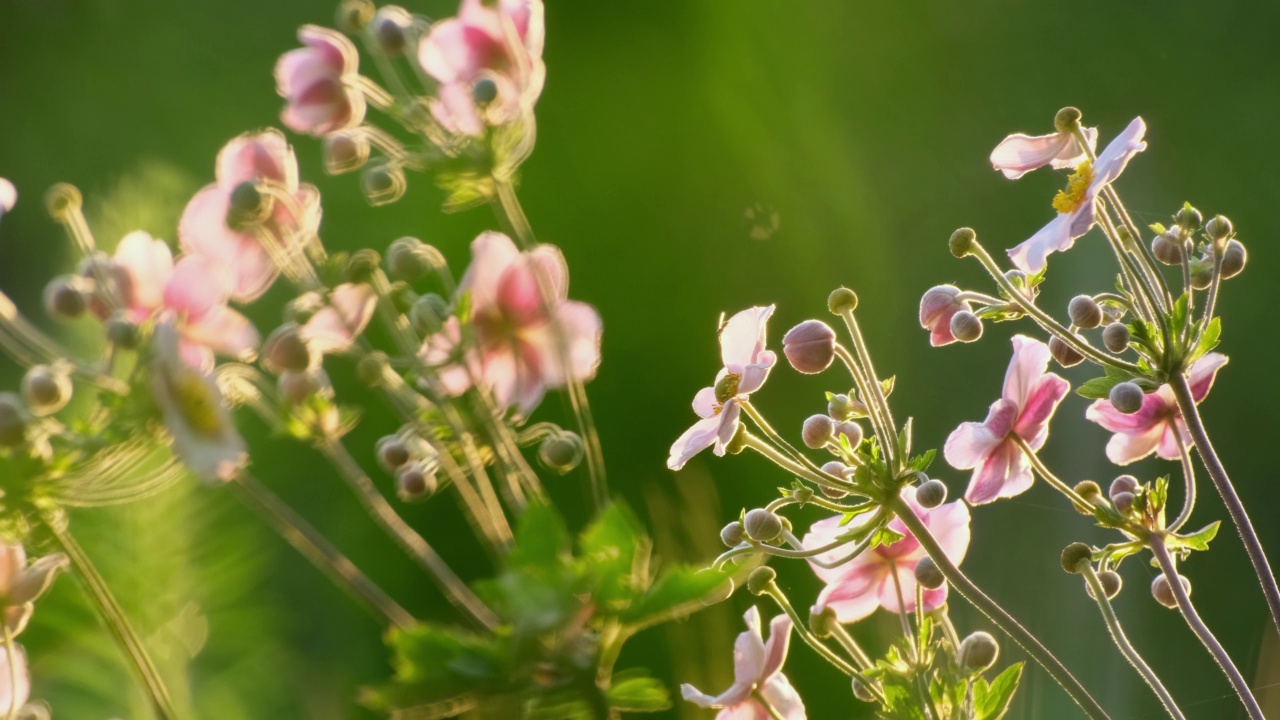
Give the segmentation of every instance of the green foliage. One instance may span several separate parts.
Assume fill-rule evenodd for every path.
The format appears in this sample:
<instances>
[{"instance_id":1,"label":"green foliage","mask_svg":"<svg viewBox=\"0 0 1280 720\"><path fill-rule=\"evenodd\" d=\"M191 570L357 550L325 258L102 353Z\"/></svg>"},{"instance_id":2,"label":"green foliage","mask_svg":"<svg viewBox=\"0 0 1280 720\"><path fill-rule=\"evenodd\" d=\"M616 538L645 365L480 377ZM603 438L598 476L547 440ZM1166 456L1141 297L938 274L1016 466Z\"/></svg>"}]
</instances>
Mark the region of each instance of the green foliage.
<instances>
[{"instance_id":1,"label":"green foliage","mask_svg":"<svg viewBox=\"0 0 1280 720\"><path fill-rule=\"evenodd\" d=\"M1008 709L1021 678L1024 663L1015 663L1007 668L988 684L984 678L979 678L975 681L973 689L974 720L998 720L1004 716Z\"/></svg>"}]
</instances>

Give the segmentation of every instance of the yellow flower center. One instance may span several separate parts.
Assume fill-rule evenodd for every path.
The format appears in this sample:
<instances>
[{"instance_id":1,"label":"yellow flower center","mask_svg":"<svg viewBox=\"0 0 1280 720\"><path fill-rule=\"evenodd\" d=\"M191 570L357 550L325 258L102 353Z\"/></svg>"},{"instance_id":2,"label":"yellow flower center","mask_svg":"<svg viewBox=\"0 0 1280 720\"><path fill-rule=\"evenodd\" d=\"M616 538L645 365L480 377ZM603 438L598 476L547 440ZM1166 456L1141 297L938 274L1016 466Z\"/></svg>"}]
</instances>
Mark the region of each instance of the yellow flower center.
<instances>
[{"instance_id":1,"label":"yellow flower center","mask_svg":"<svg viewBox=\"0 0 1280 720\"><path fill-rule=\"evenodd\" d=\"M1094 178L1094 174L1090 160L1084 160L1077 166L1075 170L1068 178L1066 189L1058 191L1052 202L1053 207L1061 214L1067 214L1075 211L1085 202L1088 189Z\"/></svg>"},{"instance_id":2,"label":"yellow flower center","mask_svg":"<svg viewBox=\"0 0 1280 720\"><path fill-rule=\"evenodd\" d=\"M173 384L172 388L178 411L189 426L198 434L208 437L216 437L224 431L217 400L208 386L200 376L194 373L184 372Z\"/></svg>"},{"instance_id":3,"label":"yellow flower center","mask_svg":"<svg viewBox=\"0 0 1280 720\"><path fill-rule=\"evenodd\" d=\"M731 398L738 394L738 390L741 378L740 374L732 373L728 373L716 383L715 390L715 395L717 403L721 404L725 403Z\"/></svg>"}]
</instances>

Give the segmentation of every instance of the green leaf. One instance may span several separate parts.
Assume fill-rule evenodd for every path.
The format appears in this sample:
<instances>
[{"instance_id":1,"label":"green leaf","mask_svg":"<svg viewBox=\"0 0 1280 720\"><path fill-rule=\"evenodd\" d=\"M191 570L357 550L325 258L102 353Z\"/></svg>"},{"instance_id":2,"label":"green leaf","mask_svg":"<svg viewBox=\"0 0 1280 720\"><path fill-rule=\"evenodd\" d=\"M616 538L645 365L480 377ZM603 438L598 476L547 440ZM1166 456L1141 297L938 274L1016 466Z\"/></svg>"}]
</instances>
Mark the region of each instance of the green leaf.
<instances>
[{"instance_id":1,"label":"green leaf","mask_svg":"<svg viewBox=\"0 0 1280 720\"><path fill-rule=\"evenodd\" d=\"M930 467L936 456L936 449L930 449L912 459L908 464L909 469L914 471L925 472Z\"/></svg>"},{"instance_id":2,"label":"green leaf","mask_svg":"<svg viewBox=\"0 0 1280 720\"><path fill-rule=\"evenodd\" d=\"M1207 324L1201 334L1199 341L1187 359L1188 364L1192 363L1212 350L1217 346L1220 340L1221 332L1221 323L1219 317L1213 317Z\"/></svg>"},{"instance_id":3,"label":"green leaf","mask_svg":"<svg viewBox=\"0 0 1280 720\"><path fill-rule=\"evenodd\" d=\"M904 535L893 530L885 526L877 529L871 536L870 548L874 548L880 546L888 546L904 538Z\"/></svg>"},{"instance_id":4,"label":"green leaf","mask_svg":"<svg viewBox=\"0 0 1280 720\"><path fill-rule=\"evenodd\" d=\"M1184 291L1180 297L1176 300L1171 313L1171 323L1173 328L1184 328L1188 317L1189 307L1189 291Z\"/></svg>"},{"instance_id":5,"label":"green leaf","mask_svg":"<svg viewBox=\"0 0 1280 720\"><path fill-rule=\"evenodd\" d=\"M900 430L898 440L898 446L905 457L910 455L913 436L913 418L908 417Z\"/></svg>"},{"instance_id":6,"label":"green leaf","mask_svg":"<svg viewBox=\"0 0 1280 720\"><path fill-rule=\"evenodd\" d=\"M637 669L616 674L606 696L608 703L613 709L626 712L658 712L669 709L672 704L668 690L659 680L648 675L646 671Z\"/></svg>"},{"instance_id":7,"label":"green leaf","mask_svg":"<svg viewBox=\"0 0 1280 720\"><path fill-rule=\"evenodd\" d=\"M551 569L560 566L571 550L569 536L563 520L554 508L544 503L531 503L522 517L515 536L515 546L506 560L509 568L536 568Z\"/></svg>"},{"instance_id":8,"label":"green leaf","mask_svg":"<svg viewBox=\"0 0 1280 720\"><path fill-rule=\"evenodd\" d=\"M579 545L586 572L595 580L595 598L604 612L617 611L628 605L636 593L644 590L648 585L651 545L639 522L625 506L619 503L613 503L602 511L596 519L580 536Z\"/></svg>"},{"instance_id":9,"label":"green leaf","mask_svg":"<svg viewBox=\"0 0 1280 720\"><path fill-rule=\"evenodd\" d=\"M637 629L693 613L713 601L713 593L728 581L727 575L720 571L678 565L667 568L644 594L639 597L624 611L619 614L620 622Z\"/></svg>"},{"instance_id":10,"label":"green leaf","mask_svg":"<svg viewBox=\"0 0 1280 720\"><path fill-rule=\"evenodd\" d=\"M985 680L979 680L974 687L974 720L999 720L1007 711L1019 683L1024 663L1019 662L1007 668L988 684Z\"/></svg>"},{"instance_id":11,"label":"green leaf","mask_svg":"<svg viewBox=\"0 0 1280 720\"><path fill-rule=\"evenodd\" d=\"M1107 399L1112 388L1125 380L1113 377L1099 377L1087 381L1079 386L1076 390L1077 394L1087 399Z\"/></svg>"},{"instance_id":12,"label":"green leaf","mask_svg":"<svg viewBox=\"0 0 1280 720\"><path fill-rule=\"evenodd\" d=\"M1178 547L1187 548L1192 550L1205 551L1209 550L1209 542L1214 539L1220 527L1221 521L1216 521L1189 535L1179 536L1171 540L1169 544L1174 547Z\"/></svg>"},{"instance_id":13,"label":"green leaf","mask_svg":"<svg viewBox=\"0 0 1280 720\"><path fill-rule=\"evenodd\" d=\"M1159 235L1165 233L1167 229L1162 223L1153 223L1148 226L1156 235Z\"/></svg>"}]
</instances>

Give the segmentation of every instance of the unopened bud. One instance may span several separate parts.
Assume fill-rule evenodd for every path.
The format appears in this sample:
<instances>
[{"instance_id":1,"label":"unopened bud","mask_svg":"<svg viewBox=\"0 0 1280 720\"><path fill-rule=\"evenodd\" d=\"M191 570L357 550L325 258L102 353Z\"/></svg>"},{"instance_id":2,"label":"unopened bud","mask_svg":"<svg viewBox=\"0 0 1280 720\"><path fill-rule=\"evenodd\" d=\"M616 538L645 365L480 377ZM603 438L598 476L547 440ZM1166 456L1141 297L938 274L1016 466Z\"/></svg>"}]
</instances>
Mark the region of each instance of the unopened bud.
<instances>
[{"instance_id":1,"label":"unopened bud","mask_svg":"<svg viewBox=\"0 0 1280 720\"><path fill-rule=\"evenodd\" d=\"M388 356L384 353L379 351L374 351L362 356L356 364L356 375L360 382L369 387L375 388L381 386L385 380L385 373L389 366Z\"/></svg>"},{"instance_id":2,"label":"unopened bud","mask_svg":"<svg viewBox=\"0 0 1280 720\"><path fill-rule=\"evenodd\" d=\"M1133 414L1139 411L1143 406L1145 395L1140 387L1135 383L1126 381L1114 385L1109 392L1108 399L1112 406L1119 412L1125 414Z\"/></svg>"},{"instance_id":3,"label":"unopened bud","mask_svg":"<svg viewBox=\"0 0 1280 720\"><path fill-rule=\"evenodd\" d=\"M766 509L756 508L746 513L743 522L743 526L747 536L754 541L761 543L770 543L783 533L783 524L781 518L776 514Z\"/></svg>"},{"instance_id":4,"label":"unopened bud","mask_svg":"<svg viewBox=\"0 0 1280 720\"><path fill-rule=\"evenodd\" d=\"M1203 220L1201 213L1195 208L1187 204L1175 214L1175 220L1179 226L1189 233L1193 232L1201 227Z\"/></svg>"},{"instance_id":5,"label":"unopened bud","mask_svg":"<svg viewBox=\"0 0 1280 720\"><path fill-rule=\"evenodd\" d=\"M278 388L280 395L289 405L300 405L317 392L323 387L319 373L291 371L284 371L279 375Z\"/></svg>"},{"instance_id":6,"label":"unopened bud","mask_svg":"<svg viewBox=\"0 0 1280 720\"><path fill-rule=\"evenodd\" d=\"M116 314L105 322L105 334L109 343L121 349L133 349L137 347L139 339L138 327L120 314Z\"/></svg>"},{"instance_id":7,"label":"unopened bud","mask_svg":"<svg viewBox=\"0 0 1280 720\"><path fill-rule=\"evenodd\" d=\"M1072 133L1078 128L1082 114L1080 110L1072 106L1068 106L1061 109L1056 113L1054 121L1055 129L1061 133Z\"/></svg>"},{"instance_id":8,"label":"unopened bud","mask_svg":"<svg viewBox=\"0 0 1280 720\"><path fill-rule=\"evenodd\" d=\"M434 493L438 486L438 481L434 473L422 463L407 463L396 471L397 495L402 502L413 502L422 500Z\"/></svg>"},{"instance_id":9,"label":"unopened bud","mask_svg":"<svg viewBox=\"0 0 1280 720\"><path fill-rule=\"evenodd\" d=\"M947 496L947 487L943 482L937 479L929 479L917 488L916 497L917 502L924 508L932 508L937 507L945 501Z\"/></svg>"},{"instance_id":10,"label":"unopened bud","mask_svg":"<svg viewBox=\"0 0 1280 720\"><path fill-rule=\"evenodd\" d=\"M957 258L962 258L968 255L971 251L973 244L976 240L976 232L970 228L963 227L954 231L950 237L948 244L949 249L952 255Z\"/></svg>"},{"instance_id":11,"label":"unopened bud","mask_svg":"<svg viewBox=\"0 0 1280 720\"><path fill-rule=\"evenodd\" d=\"M737 521L733 521L722 528L720 535L720 539L726 546L731 548L736 547L743 542L745 536L743 527L741 523Z\"/></svg>"},{"instance_id":12,"label":"unopened bud","mask_svg":"<svg viewBox=\"0 0 1280 720\"><path fill-rule=\"evenodd\" d=\"M60 276L52 281L46 286L43 297L47 312L52 316L59 319L70 319L78 317L84 313L87 304L83 294L79 289L77 280L71 276Z\"/></svg>"},{"instance_id":13,"label":"unopened bud","mask_svg":"<svg viewBox=\"0 0 1280 720\"><path fill-rule=\"evenodd\" d=\"M847 395L843 394L834 394L828 403L828 415L833 419L837 421L842 421L849 420L857 414L857 408L858 404Z\"/></svg>"},{"instance_id":14,"label":"unopened bud","mask_svg":"<svg viewBox=\"0 0 1280 720\"><path fill-rule=\"evenodd\" d=\"M1177 229L1172 229L1158 235L1152 240L1151 249L1157 260L1167 265L1177 265L1182 262L1184 248L1180 233Z\"/></svg>"},{"instance_id":15,"label":"unopened bud","mask_svg":"<svg viewBox=\"0 0 1280 720\"><path fill-rule=\"evenodd\" d=\"M950 322L950 332L956 340L967 343L976 341L983 335L983 323L974 313L967 311L959 311L952 316Z\"/></svg>"},{"instance_id":16,"label":"unopened bud","mask_svg":"<svg viewBox=\"0 0 1280 720\"><path fill-rule=\"evenodd\" d=\"M394 165L382 164L364 168L361 175L361 186L367 200L372 206L379 206L395 202L403 196L407 188L407 181L401 167Z\"/></svg>"},{"instance_id":17,"label":"unopened bud","mask_svg":"<svg viewBox=\"0 0 1280 720\"><path fill-rule=\"evenodd\" d=\"M1087 502L1096 505L1102 501L1102 494L1100 486L1095 482L1091 480L1084 480L1076 484L1073 489L1077 495ZM1090 508L1082 506L1077 503L1073 502L1074 509L1084 515L1092 515Z\"/></svg>"},{"instance_id":18,"label":"unopened bud","mask_svg":"<svg viewBox=\"0 0 1280 720\"><path fill-rule=\"evenodd\" d=\"M385 260L388 273L393 279L403 280L407 282L415 282L426 276L432 270L432 264L425 245L421 240L411 237L402 237L392 242L388 247Z\"/></svg>"},{"instance_id":19,"label":"unopened bud","mask_svg":"<svg viewBox=\"0 0 1280 720\"><path fill-rule=\"evenodd\" d=\"M1130 341L1130 332L1128 327L1124 323L1114 322L1103 328L1102 337L1103 343L1106 348L1113 353L1120 353L1126 350Z\"/></svg>"},{"instance_id":20,"label":"unopened bud","mask_svg":"<svg viewBox=\"0 0 1280 720\"><path fill-rule=\"evenodd\" d=\"M30 368L25 374L21 383L22 396L31 412L38 416L49 415L65 407L72 395L73 389L71 378L67 373L46 365L37 365Z\"/></svg>"},{"instance_id":21,"label":"unopened bud","mask_svg":"<svg viewBox=\"0 0 1280 720\"><path fill-rule=\"evenodd\" d=\"M539 446L538 455L539 463L545 468L559 475L566 474L578 466L584 458L585 450L583 441L577 434L563 430L547 436Z\"/></svg>"},{"instance_id":22,"label":"unopened bud","mask_svg":"<svg viewBox=\"0 0 1280 720\"><path fill-rule=\"evenodd\" d=\"M264 344L262 354L262 364L270 372L277 374L287 371L302 372L308 369L312 362L311 353L296 324L292 323L285 323L270 334Z\"/></svg>"},{"instance_id":23,"label":"unopened bud","mask_svg":"<svg viewBox=\"0 0 1280 720\"><path fill-rule=\"evenodd\" d=\"M803 504L809 502L813 496L813 492L810 488L801 486L803 487L794 488L792 496L798 503Z\"/></svg>"},{"instance_id":24,"label":"unopened bud","mask_svg":"<svg viewBox=\"0 0 1280 720\"><path fill-rule=\"evenodd\" d=\"M999 649L998 643L990 634L983 631L978 631L965 638L961 643L958 654L961 666L969 672L976 673L984 671L992 666L998 657Z\"/></svg>"},{"instance_id":25,"label":"unopened bud","mask_svg":"<svg viewBox=\"0 0 1280 720\"><path fill-rule=\"evenodd\" d=\"M1082 572L1084 565L1092 562L1093 550L1089 545L1079 542L1070 543L1062 552L1060 558L1061 566L1066 572L1074 574Z\"/></svg>"},{"instance_id":26,"label":"unopened bud","mask_svg":"<svg viewBox=\"0 0 1280 720\"><path fill-rule=\"evenodd\" d=\"M842 436L848 442L849 446L855 449L861 444L864 436L863 428L858 423L850 421L836 423L834 429L837 439Z\"/></svg>"},{"instance_id":27,"label":"unopened bud","mask_svg":"<svg viewBox=\"0 0 1280 720\"><path fill-rule=\"evenodd\" d=\"M1050 353L1057 362L1064 368L1074 366L1083 361L1084 357L1073 347L1056 336L1050 338L1048 345Z\"/></svg>"},{"instance_id":28,"label":"unopened bud","mask_svg":"<svg viewBox=\"0 0 1280 720\"><path fill-rule=\"evenodd\" d=\"M1104 316L1102 309L1094 299L1087 295L1077 295L1068 304L1068 315L1072 323L1082 329L1092 329L1097 327L1102 323Z\"/></svg>"},{"instance_id":29,"label":"unopened bud","mask_svg":"<svg viewBox=\"0 0 1280 720\"><path fill-rule=\"evenodd\" d=\"M1122 577L1115 571L1108 570L1097 573L1097 577L1106 597L1109 599L1116 597L1121 589L1122 585ZM1092 585L1086 581L1086 590L1090 598L1096 599Z\"/></svg>"},{"instance_id":30,"label":"unopened bud","mask_svg":"<svg viewBox=\"0 0 1280 720\"><path fill-rule=\"evenodd\" d=\"M784 353L793 368L804 374L816 374L824 371L832 364L835 354L835 332L830 326L820 320L807 320L790 329L782 338Z\"/></svg>"},{"instance_id":31,"label":"unopened bud","mask_svg":"<svg viewBox=\"0 0 1280 720\"><path fill-rule=\"evenodd\" d=\"M829 606L822 606L820 609L815 606L810 611L808 626L811 632L819 638L825 639L831 635L838 623L835 611Z\"/></svg>"},{"instance_id":32,"label":"unopened bud","mask_svg":"<svg viewBox=\"0 0 1280 720\"><path fill-rule=\"evenodd\" d=\"M1110 497L1116 510L1122 515L1127 515L1132 509L1137 496L1130 492L1119 492L1114 494Z\"/></svg>"},{"instance_id":33,"label":"unopened bud","mask_svg":"<svg viewBox=\"0 0 1280 720\"><path fill-rule=\"evenodd\" d=\"M1228 279L1237 275L1243 270L1247 260L1246 248L1237 240L1233 239L1228 242L1224 251L1221 263L1221 279Z\"/></svg>"},{"instance_id":34,"label":"unopened bud","mask_svg":"<svg viewBox=\"0 0 1280 720\"><path fill-rule=\"evenodd\" d=\"M18 397L12 393L0 393L0 447L14 447L24 442L27 422L26 411Z\"/></svg>"},{"instance_id":35,"label":"unopened bud","mask_svg":"<svg viewBox=\"0 0 1280 720\"><path fill-rule=\"evenodd\" d=\"M398 436L390 435L379 439L376 446L376 455L379 465L388 472L393 472L410 461L410 452L404 443Z\"/></svg>"},{"instance_id":36,"label":"unopened bud","mask_svg":"<svg viewBox=\"0 0 1280 720\"><path fill-rule=\"evenodd\" d=\"M343 0L337 11L336 24L342 31L353 34L359 32L368 24L375 14L375 6L368 0Z\"/></svg>"},{"instance_id":37,"label":"unopened bud","mask_svg":"<svg viewBox=\"0 0 1280 720\"><path fill-rule=\"evenodd\" d=\"M1138 486L1138 481L1133 475L1121 475L1114 479L1109 488L1108 494L1112 497L1119 493L1125 492L1128 493L1134 493Z\"/></svg>"},{"instance_id":38,"label":"unopened bud","mask_svg":"<svg viewBox=\"0 0 1280 720\"><path fill-rule=\"evenodd\" d=\"M841 489L824 485L820 485L820 490L825 497L835 500L839 500L848 496L848 492Z\"/></svg>"},{"instance_id":39,"label":"unopened bud","mask_svg":"<svg viewBox=\"0 0 1280 720\"><path fill-rule=\"evenodd\" d=\"M1161 574L1154 579L1151 586L1151 592L1156 601L1167 608L1173 609L1178 607L1178 603L1172 587L1165 575ZM1185 593L1189 596L1191 592L1191 583L1185 576L1177 575Z\"/></svg>"},{"instance_id":40,"label":"unopened bud","mask_svg":"<svg viewBox=\"0 0 1280 720\"><path fill-rule=\"evenodd\" d=\"M1211 258L1206 257L1202 258L1193 258L1190 263L1191 276L1190 279L1192 287L1197 290L1205 290L1212 284L1214 273L1213 263Z\"/></svg>"},{"instance_id":41,"label":"unopened bud","mask_svg":"<svg viewBox=\"0 0 1280 720\"><path fill-rule=\"evenodd\" d=\"M857 308L858 300L856 293L848 288L842 287L831 292L828 298L828 308L830 312L837 315L841 315L845 312L852 312Z\"/></svg>"},{"instance_id":42,"label":"unopened bud","mask_svg":"<svg viewBox=\"0 0 1280 720\"><path fill-rule=\"evenodd\" d=\"M843 480L847 480L852 470L846 463L834 460L826 463L821 466L822 472L832 476Z\"/></svg>"},{"instance_id":43,"label":"unopened bud","mask_svg":"<svg viewBox=\"0 0 1280 720\"><path fill-rule=\"evenodd\" d=\"M58 183L49 188L45 195L45 203L47 211L52 218L60 222L65 221L71 213L78 212L82 206L83 200L81 193L76 187L67 183Z\"/></svg>"},{"instance_id":44,"label":"unopened bud","mask_svg":"<svg viewBox=\"0 0 1280 720\"><path fill-rule=\"evenodd\" d=\"M449 313L447 301L440 295L433 293L428 293L421 296L415 301L408 314L410 322L416 332L423 337L428 337L440 332Z\"/></svg>"},{"instance_id":45,"label":"unopened bud","mask_svg":"<svg viewBox=\"0 0 1280 720\"><path fill-rule=\"evenodd\" d=\"M268 217L274 204L271 194L260 192L253 180L242 182L235 186L230 195L226 222L229 228L238 229L251 227L260 223Z\"/></svg>"},{"instance_id":46,"label":"unopened bud","mask_svg":"<svg viewBox=\"0 0 1280 720\"><path fill-rule=\"evenodd\" d=\"M497 98L498 92L498 87L495 81L490 78L486 77L478 80L474 83L472 90L472 98L477 105L484 106L492 102Z\"/></svg>"},{"instance_id":47,"label":"unopened bud","mask_svg":"<svg viewBox=\"0 0 1280 720\"><path fill-rule=\"evenodd\" d=\"M829 416L817 414L811 416L804 421L801 432L801 437L804 444L811 449L823 449L834 437L835 426Z\"/></svg>"},{"instance_id":48,"label":"unopened bud","mask_svg":"<svg viewBox=\"0 0 1280 720\"><path fill-rule=\"evenodd\" d=\"M372 20L372 24L374 36L380 48L387 54L393 56L402 52L406 45L407 41L406 35L411 19L406 11L401 8L393 6L384 6L377 11Z\"/></svg>"},{"instance_id":49,"label":"unopened bud","mask_svg":"<svg viewBox=\"0 0 1280 720\"><path fill-rule=\"evenodd\" d=\"M876 695L873 691L870 683L860 675L856 674L851 677L851 685L852 693L856 699L862 702L869 703L878 702Z\"/></svg>"},{"instance_id":50,"label":"unopened bud","mask_svg":"<svg viewBox=\"0 0 1280 720\"><path fill-rule=\"evenodd\" d=\"M354 171L364 166L367 162L370 155L370 146L364 134L358 131L338 131L326 137L323 142L323 160L326 172L332 175L336 175Z\"/></svg>"},{"instance_id":51,"label":"unopened bud","mask_svg":"<svg viewBox=\"0 0 1280 720\"><path fill-rule=\"evenodd\" d=\"M347 261L345 269L346 279L352 282L368 282L378 270L381 260L379 253L369 248L364 248L352 254Z\"/></svg>"},{"instance_id":52,"label":"unopened bud","mask_svg":"<svg viewBox=\"0 0 1280 720\"><path fill-rule=\"evenodd\" d=\"M915 564L914 573L916 579L920 585L927 589L936 589L941 587L946 582L945 577L940 569L932 558L924 556Z\"/></svg>"},{"instance_id":53,"label":"unopened bud","mask_svg":"<svg viewBox=\"0 0 1280 720\"><path fill-rule=\"evenodd\" d=\"M1233 232L1233 227L1231 221L1223 215L1216 215L1204 225L1204 232L1208 237L1216 242L1224 240L1231 236Z\"/></svg>"},{"instance_id":54,"label":"unopened bud","mask_svg":"<svg viewBox=\"0 0 1280 720\"><path fill-rule=\"evenodd\" d=\"M752 571L748 577L747 587L750 592L756 595L764 595L776 578L776 571L772 568L766 565L757 568Z\"/></svg>"}]
</instances>

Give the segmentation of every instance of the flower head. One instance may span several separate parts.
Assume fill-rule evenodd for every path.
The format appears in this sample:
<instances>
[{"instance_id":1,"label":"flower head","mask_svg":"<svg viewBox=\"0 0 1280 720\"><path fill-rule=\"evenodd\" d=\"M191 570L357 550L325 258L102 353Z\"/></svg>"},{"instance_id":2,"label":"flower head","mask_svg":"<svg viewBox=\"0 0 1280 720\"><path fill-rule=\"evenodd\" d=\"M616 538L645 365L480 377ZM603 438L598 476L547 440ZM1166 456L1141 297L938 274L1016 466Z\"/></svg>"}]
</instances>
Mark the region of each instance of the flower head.
<instances>
[{"instance_id":1,"label":"flower head","mask_svg":"<svg viewBox=\"0 0 1280 720\"><path fill-rule=\"evenodd\" d=\"M1095 162L1081 161L1075 165L1075 171L1068 179L1068 187L1054 197L1053 206L1059 214L1032 237L1007 252L1017 267L1029 274L1044 269L1048 253L1069 249L1077 238L1088 232L1096 222L1096 200L1099 194L1122 173L1131 158L1147 147L1143 139L1146 129L1144 121L1138 116L1099 154Z\"/></svg>"},{"instance_id":2,"label":"flower head","mask_svg":"<svg viewBox=\"0 0 1280 720\"><path fill-rule=\"evenodd\" d=\"M463 0L457 16L435 22L419 44L418 60L425 71L440 83L438 97L432 102L431 110L441 124L452 131L472 135L481 135L486 125L500 125L511 121L534 104L541 92L545 77L542 55L544 36L543 3L539 0L499 0L489 3L478 0ZM476 85L481 82L492 83L483 93Z\"/></svg>"},{"instance_id":3,"label":"flower head","mask_svg":"<svg viewBox=\"0 0 1280 720\"><path fill-rule=\"evenodd\" d=\"M1014 353L1005 377L1002 398L991 405L987 418L982 422L965 422L951 433L944 447L944 458L956 469L974 469L965 497L970 504L985 504L1002 497L1012 497L1029 489L1033 480L1029 462L1014 437L1019 438L1033 450L1038 450L1047 439L1049 420L1070 387L1067 381L1055 374L1046 372L1050 356L1048 345L1020 334L1013 338Z\"/></svg>"},{"instance_id":4,"label":"flower head","mask_svg":"<svg viewBox=\"0 0 1280 720\"><path fill-rule=\"evenodd\" d=\"M921 327L930 330L930 344L935 347L946 345L957 341L950 328L952 319L958 312L971 312L971 305L966 301L960 300L961 290L951 285L943 285L932 288L920 299L919 320Z\"/></svg>"},{"instance_id":5,"label":"flower head","mask_svg":"<svg viewBox=\"0 0 1280 720\"><path fill-rule=\"evenodd\" d=\"M264 242L276 243L278 256L287 258L300 250L299 236L318 227L320 212L318 191L311 185L299 184L297 162L292 150L281 133L274 129L253 133L246 133L230 141L219 153L216 166L216 182L199 191L185 208L179 224L180 245L187 254L201 256L218 270L218 276L226 283L230 298L239 302L249 302L260 296L278 277L280 270ZM273 202L271 211L258 228L231 227L228 222L232 193L245 182L267 184L291 202Z\"/></svg>"},{"instance_id":6,"label":"flower head","mask_svg":"<svg viewBox=\"0 0 1280 720\"><path fill-rule=\"evenodd\" d=\"M722 708L716 720L772 720L773 716L755 697L756 692L785 720L806 720L806 713L801 699L781 670L786 659L792 627L790 619L785 615L780 615L771 620L768 641L762 637L760 618L757 608L753 607L744 615L749 630L739 635L734 646L735 681L727 690L717 696L706 695L687 683L680 688L684 699L701 707Z\"/></svg>"},{"instance_id":7,"label":"flower head","mask_svg":"<svg viewBox=\"0 0 1280 720\"><path fill-rule=\"evenodd\" d=\"M815 573L827 585L818 596L817 610L830 606L840 623L853 622L869 616L879 607L893 613L914 611L917 583L914 572L915 566L927 553L899 518L894 518L887 527L903 536L899 541L864 551L852 559L834 567L822 567L818 562L830 564L848 552L848 544L812 558L811 565ZM901 497L927 527L953 563L960 563L966 554L970 538L970 515L967 506L959 500L927 509L918 504L915 486L904 486ZM837 515L815 523L803 539L805 548L817 548L835 541L839 536L858 529L860 523L869 523L870 513L847 525L841 525L842 518ZM925 612L941 607L947 598L946 584L936 589L924 589L922 593ZM899 604L899 586L903 603Z\"/></svg>"},{"instance_id":8,"label":"flower head","mask_svg":"<svg viewBox=\"0 0 1280 720\"><path fill-rule=\"evenodd\" d=\"M1072 132L1056 132L1050 135L1032 136L1021 134L1011 134L998 144L989 157L994 169L1001 171L1009 179L1017 179L1031 171L1047 165L1055 169L1074 168L1089 157ZM1096 146L1097 128L1083 128L1091 152Z\"/></svg>"},{"instance_id":9,"label":"flower head","mask_svg":"<svg viewBox=\"0 0 1280 720\"><path fill-rule=\"evenodd\" d=\"M365 97L349 80L358 73L358 54L356 48L345 36L332 30L307 24L299 29L298 38L305 46L288 52L277 61L275 72L278 93L287 100L281 116L282 122L293 131L320 136L359 125L365 113Z\"/></svg>"},{"instance_id":10,"label":"flower head","mask_svg":"<svg viewBox=\"0 0 1280 720\"><path fill-rule=\"evenodd\" d=\"M1128 465L1155 452L1159 457L1169 460L1179 460L1178 436L1186 446L1190 446L1191 440L1185 421L1178 410L1172 389L1167 383L1154 392L1145 394L1140 409L1132 414L1122 414L1106 399L1098 399L1086 410L1086 418L1115 433L1107 444L1106 455L1116 465ZM1228 362L1228 357L1218 353L1208 353L1195 362L1188 372L1188 381L1194 399L1197 404L1206 397L1220 368Z\"/></svg>"},{"instance_id":11,"label":"flower head","mask_svg":"<svg viewBox=\"0 0 1280 720\"><path fill-rule=\"evenodd\" d=\"M568 270L563 257L555 247L544 244L521 253L510 238L498 232L484 232L472 243L472 261L457 287L457 298L467 297L470 309L469 342L464 342L463 326L457 317L450 317L441 331L427 340L420 353L427 364L440 368L440 379L448 391L459 395L475 382L489 389L500 408L516 408L526 416L539 404L547 389L562 387L572 381L585 381L593 378L600 359L601 318L592 306L567 299Z\"/></svg>"},{"instance_id":12,"label":"flower head","mask_svg":"<svg viewBox=\"0 0 1280 720\"><path fill-rule=\"evenodd\" d=\"M727 446L737 432L741 402L762 386L777 359L776 354L766 349L766 323L775 308L771 306L749 308L736 314L726 322L720 333L720 342L723 367L717 375L715 385L699 390L693 401L693 409L701 419L673 443L667 465L671 470L679 470L694 455L713 444L715 455L723 456Z\"/></svg>"}]
</instances>

